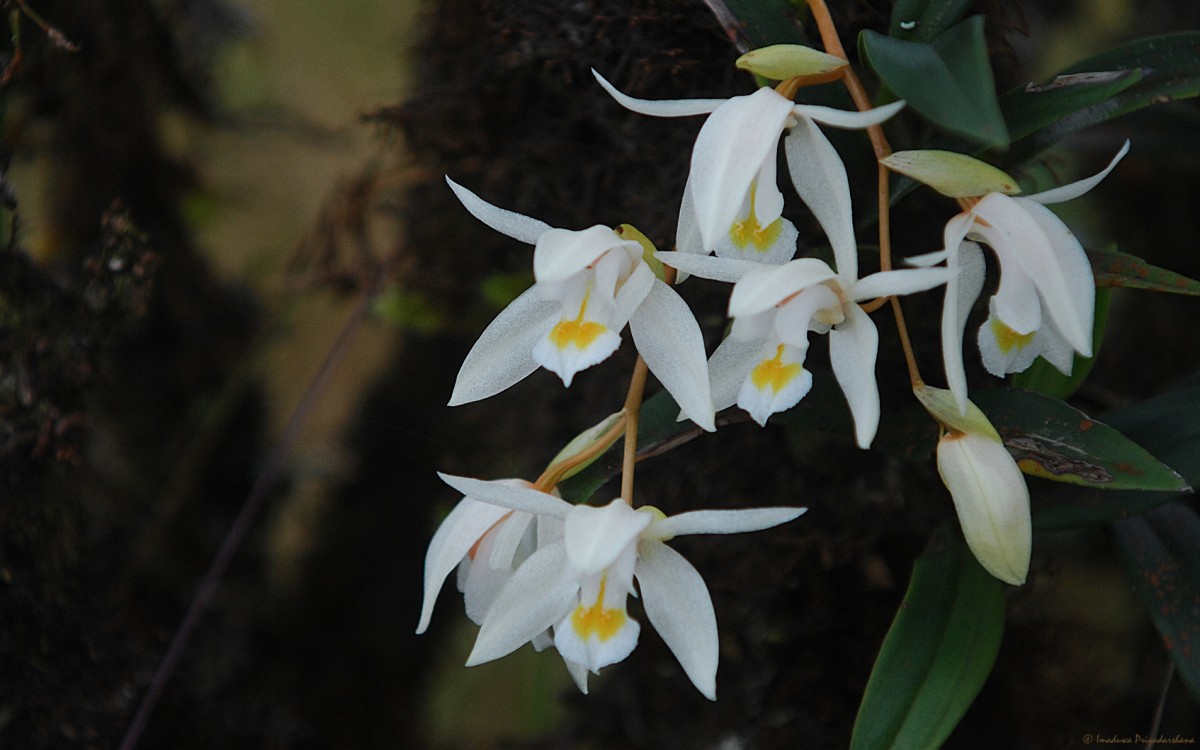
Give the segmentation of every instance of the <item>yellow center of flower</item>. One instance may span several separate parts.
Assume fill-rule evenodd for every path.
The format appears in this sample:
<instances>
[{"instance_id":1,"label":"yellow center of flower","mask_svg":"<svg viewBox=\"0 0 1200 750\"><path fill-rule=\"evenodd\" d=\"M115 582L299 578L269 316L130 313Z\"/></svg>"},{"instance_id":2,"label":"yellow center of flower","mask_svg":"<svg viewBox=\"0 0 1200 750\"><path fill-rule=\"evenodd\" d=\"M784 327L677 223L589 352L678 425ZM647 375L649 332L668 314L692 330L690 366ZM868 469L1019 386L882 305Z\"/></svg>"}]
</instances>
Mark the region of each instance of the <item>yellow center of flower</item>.
<instances>
[{"instance_id":1,"label":"yellow center of flower","mask_svg":"<svg viewBox=\"0 0 1200 750\"><path fill-rule=\"evenodd\" d=\"M1019 334L998 319L993 318L991 324L992 330L1000 350L1003 354L1009 354L1014 348L1019 351L1026 347L1034 338L1035 332L1026 334Z\"/></svg>"},{"instance_id":2,"label":"yellow center of flower","mask_svg":"<svg viewBox=\"0 0 1200 750\"><path fill-rule=\"evenodd\" d=\"M763 360L755 366L750 375L751 381L755 388L761 390L768 387L777 393L802 372L802 366L797 363L783 364L782 359L784 351L784 344L779 344L773 358Z\"/></svg>"},{"instance_id":3,"label":"yellow center of flower","mask_svg":"<svg viewBox=\"0 0 1200 750\"><path fill-rule=\"evenodd\" d=\"M560 350L573 346L581 350L585 350L593 344L595 340L608 330L606 326L592 321L585 321L584 317L590 295L590 287L583 299L577 317L573 320L560 320L549 333L549 338L552 344Z\"/></svg>"},{"instance_id":4,"label":"yellow center of flower","mask_svg":"<svg viewBox=\"0 0 1200 750\"><path fill-rule=\"evenodd\" d=\"M766 227L761 227L754 210L756 184L752 183L750 190L750 210L748 215L744 220L735 222L730 229L730 239L737 246L743 248L752 247L759 252L764 252L769 249L779 236L782 229L782 216Z\"/></svg>"},{"instance_id":5,"label":"yellow center of flower","mask_svg":"<svg viewBox=\"0 0 1200 750\"><path fill-rule=\"evenodd\" d=\"M603 604L606 583L606 579L602 579L596 603L590 607L578 606L571 617L572 626L576 633L581 639L586 640L593 635L602 642L608 640L621 630L627 619L627 615L623 610L613 609L604 609Z\"/></svg>"}]
</instances>

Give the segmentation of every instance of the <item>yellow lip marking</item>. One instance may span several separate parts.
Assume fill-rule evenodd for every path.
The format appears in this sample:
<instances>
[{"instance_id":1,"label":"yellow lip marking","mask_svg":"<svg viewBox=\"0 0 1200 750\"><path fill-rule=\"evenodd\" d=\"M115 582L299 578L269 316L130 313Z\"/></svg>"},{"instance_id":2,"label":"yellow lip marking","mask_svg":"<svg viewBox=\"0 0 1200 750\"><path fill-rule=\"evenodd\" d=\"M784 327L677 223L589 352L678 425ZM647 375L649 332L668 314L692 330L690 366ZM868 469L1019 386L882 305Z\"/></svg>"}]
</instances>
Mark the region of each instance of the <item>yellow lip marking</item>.
<instances>
[{"instance_id":1,"label":"yellow lip marking","mask_svg":"<svg viewBox=\"0 0 1200 750\"><path fill-rule=\"evenodd\" d=\"M759 252L766 252L778 238L782 229L782 216L766 227L760 225L754 210L756 183L752 183L750 190L750 210L748 216L742 221L735 222L730 229L730 239L737 247L746 248L751 246Z\"/></svg>"},{"instance_id":2,"label":"yellow lip marking","mask_svg":"<svg viewBox=\"0 0 1200 750\"><path fill-rule=\"evenodd\" d=\"M1019 351L1026 347L1032 340L1036 332L1031 332L1027 334L1019 334L998 319L993 319L991 323L992 330L1000 350L1003 354L1009 354L1014 348Z\"/></svg>"},{"instance_id":3,"label":"yellow lip marking","mask_svg":"<svg viewBox=\"0 0 1200 750\"><path fill-rule=\"evenodd\" d=\"M603 604L606 583L606 579L602 579L596 603L590 607L578 606L572 615L571 620L572 626L576 633L581 639L586 640L593 635L601 641L606 641L618 633L625 624L627 616L623 610L613 609L604 609Z\"/></svg>"},{"instance_id":4,"label":"yellow lip marking","mask_svg":"<svg viewBox=\"0 0 1200 750\"><path fill-rule=\"evenodd\" d=\"M782 359L784 351L784 343L777 346L775 356L771 359L764 360L755 366L750 375L751 381L755 388L761 390L768 387L777 393L802 372L802 366L798 363L783 364Z\"/></svg>"},{"instance_id":5,"label":"yellow lip marking","mask_svg":"<svg viewBox=\"0 0 1200 750\"><path fill-rule=\"evenodd\" d=\"M599 323L584 320L591 289L589 288L583 299L577 317L573 320L560 320L549 333L549 340L561 351L572 345L580 350L585 350L593 344L595 340L607 331L607 327Z\"/></svg>"}]
</instances>

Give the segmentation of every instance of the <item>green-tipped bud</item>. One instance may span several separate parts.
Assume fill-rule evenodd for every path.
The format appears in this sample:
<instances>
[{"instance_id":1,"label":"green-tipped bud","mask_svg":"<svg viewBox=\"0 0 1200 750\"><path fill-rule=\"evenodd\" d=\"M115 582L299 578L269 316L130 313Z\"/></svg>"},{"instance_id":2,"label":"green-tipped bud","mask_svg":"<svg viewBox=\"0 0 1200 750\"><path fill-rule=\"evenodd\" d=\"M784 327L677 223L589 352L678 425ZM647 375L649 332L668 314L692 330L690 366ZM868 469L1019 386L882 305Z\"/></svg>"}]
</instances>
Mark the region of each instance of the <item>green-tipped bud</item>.
<instances>
[{"instance_id":1,"label":"green-tipped bud","mask_svg":"<svg viewBox=\"0 0 1200 750\"><path fill-rule=\"evenodd\" d=\"M550 461L550 467L565 461L592 449L594 455L567 470L558 479L558 482L575 475L593 463L624 434L621 430L606 436L617 422L624 414L623 410L609 416L576 436Z\"/></svg>"},{"instance_id":2,"label":"green-tipped bud","mask_svg":"<svg viewBox=\"0 0 1200 750\"><path fill-rule=\"evenodd\" d=\"M828 73L848 65L848 60L801 45L787 44L778 44L750 51L741 56L736 62L737 67L768 79L780 81L795 77L817 75Z\"/></svg>"},{"instance_id":3,"label":"green-tipped bud","mask_svg":"<svg viewBox=\"0 0 1200 750\"><path fill-rule=\"evenodd\" d=\"M642 257L658 279L664 280L665 270L664 264L655 257L657 250L653 243L637 228L629 224L621 224L613 230L623 239L638 242L644 251Z\"/></svg>"},{"instance_id":4,"label":"green-tipped bud","mask_svg":"<svg viewBox=\"0 0 1200 750\"><path fill-rule=\"evenodd\" d=\"M949 390L923 385L914 389L914 394L933 418L950 430L957 432L976 434L987 437L997 443L1002 443L1002 439L984 413L972 402L968 401L966 414L960 414L955 396Z\"/></svg>"},{"instance_id":5,"label":"green-tipped bud","mask_svg":"<svg viewBox=\"0 0 1200 750\"><path fill-rule=\"evenodd\" d=\"M967 155L939 150L912 150L894 153L880 162L890 169L913 178L952 198L980 197L992 192L1015 195L1021 192L1016 180L1000 169Z\"/></svg>"}]
</instances>

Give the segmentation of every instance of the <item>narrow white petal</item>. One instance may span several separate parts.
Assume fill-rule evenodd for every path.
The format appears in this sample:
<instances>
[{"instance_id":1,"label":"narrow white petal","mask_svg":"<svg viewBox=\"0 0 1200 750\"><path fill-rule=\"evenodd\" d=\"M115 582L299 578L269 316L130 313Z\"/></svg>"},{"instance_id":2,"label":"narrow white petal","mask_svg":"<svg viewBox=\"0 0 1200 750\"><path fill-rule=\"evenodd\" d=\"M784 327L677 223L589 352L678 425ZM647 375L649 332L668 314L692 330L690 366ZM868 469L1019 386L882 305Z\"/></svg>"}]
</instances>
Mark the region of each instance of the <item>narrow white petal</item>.
<instances>
[{"instance_id":1,"label":"narrow white petal","mask_svg":"<svg viewBox=\"0 0 1200 750\"><path fill-rule=\"evenodd\" d=\"M780 266L762 266L746 273L735 286L730 298L729 309L730 316L738 317L764 311L778 304L797 292L836 277L836 273L823 261L813 258L800 258Z\"/></svg>"},{"instance_id":2,"label":"narrow white petal","mask_svg":"<svg viewBox=\"0 0 1200 750\"><path fill-rule=\"evenodd\" d=\"M599 224L584 230L550 229L542 234L537 241L534 253L534 277L540 282L551 282L562 281L578 273L594 263L604 254L615 248L622 247L636 249L640 254L640 246L635 242L623 240L610 228Z\"/></svg>"},{"instance_id":3,"label":"narrow white petal","mask_svg":"<svg viewBox=\"0 0 1200 750\"><path fill-rule=\"evenodd\" d=\"M763 88L748 96L734 97L722 105L709 116L697 138L692 155L690 181L693 204L705 250L712 250L730 229L740 210L755 178L762 170L765 160L776 158L779 137L791 112L791 101L768 88Z\"/></svg>"},{"instance_id":4,"label":"narrow white petal","mask_svg":"<svg viewBox=\"0 0 1200 750\"><path fill-rule=\"evenodd\" d=\"M704 254L708 251L704 247L699 231L699 227L691 194L691 178L689 173L683 193L676 231L675 251L690 254ZM683 277L677 280L682 281Z\"/></svg>"},{"instance_id":5,"label":"narrow white petal","mask_svg":"<svg viewBox=\"0 0 1200 750\"><path fill-rule=\"evenodd\" d=\"M774 332L779 341L801 350L801 360L809 345L808 336L814 325L813 318L823 311L832 314L840 315L840 304L837 294L827 286L820 284L806 288L777 308L773 326Z\"/></svg>"},{"instance_id":6,"label":"narrow white petal","mask_svg":"<svg viewBox=\"0 0 1200 750\"><path fill-rule=\"evenodd\" d=\"M514 486L503 481L491 481L452 475L438 472L439 477L450 486L475 500L514 510L561 519L566 517L567 512L575 506L551 495L528 487Z\"/></svg>"},{"instance_id":7,"label":"narrow white petal","mask_svg":"<svg viewBox=\"0 0 1200 750\"><path fill-rule=\"evenodd\" d=\"M642 114L660 117L678 117L710 113L728 100L724 99L645 100L628 96L618 90L593 68L592 74L604 89L620 104L627 109Z\"/></svg>"},{"instance_id":8,"label":"narrow white petal","mask_svg":"<svg viewBox=\"0 0 1200 750\"><path fill-rule=\"evenodd\" d=\"M521 545L527 538L531 540L530 525L535 519L534 515L526 512L514 511L510 517L497 527L493 533L495 539L489 556L486 562L491 568L512 570L515 566L518 550Z\"/></svg>"},{"instance_id":9,"label":"narrow white petal","mask_svg":"<svg viewBox=\"0 0 1200 750\"><path fill-rule=\"evenodd\" d=\"M761 263L749 260L701 255L679 252L655 252L655 258L668 265L682 272L713 280L732 283L736 282L749 271L762 267Z\"/></svg>"},{"instance_id":10,"label":"narrow white petal","mask_svg":"<svg viewBox=\"0 0 1200 750\"><path fill-rule=\"evenodd\" d=\"M845 129L863 129L883 122L889 119L903 108L906 103L901 100L863 112L843 110L816 105L810 105L798 104L794 105L795 113L800 116L810 118L823 124Z\"/></svg>"},{"instance_id":11,"label":"narrow white petal","mask_svg":"<svg viewBox=\"0 0 1200 750\"><path fill-rule=\"evenodd\" d=\"M938 446L938 468L944 482L950 491L968 545L982 566L996 578L1014 585L1022 585L1026 579L1031 553L1032 532L1028 490L1024 478L1012 457L1001 443L972 433L943 437Z\"/></svg>"},{"instance_id":12,"label":"narrow white petal","mask_svg":"<svg viewBox=\"0 0 1200 750\"><path fill-rule=\"evenodd\" d=\"M850 297L854 300L865 300L894 295L905 295L928 290L945 283L953 277L955 270L932 268L930 269L910 269L879 272L868 276L858 281L850 291Z\"/></svg>"},{"instance_id":13,"label":"narrow white petal","mask_svg":"<svg viewBox=\"0 0 1200 750\"><path fill-rule=\"evenodd\" d=\"M677 658L688 677L707 699L716 700L715 682L719 652L717 625L710 595L700 574L679 554L660 542L646 539L638 544L639 559L635 574L639 582L646 614L651 623Z\"/></svg>"},{"instance_id":14,"label":"narrow white petal","mask_svg":"<svg viewBox=\"0 0 1200 750\"><path fill-rule=\"evenodd\" d=\"M762 163L760 170L752 182L754 186L752 208L757 222L764 227L768 226L781 217L784 205L784 197L778 186L777 167L778 162L775 156L775 149Z\"/></svg>"},{"instance_id":15,"label":"narrow white petal","mask_svg":"<svg viewBox=\"0 0 1200 750\"><path fill-rule=\"evenodd\" d=\"M690 419L707 431L715 431L714 414L703 336L691 310L678 294L662 281L655 279L653 287L630 320L630 330L637 348L651 371Z\"/></svg>"},{"instance_id":16,"label":"narrow white petal","mask_svg":"<svg viewBox=\"0 0 1200 750\"><path fill-rule=\"evenodd\" d=\"M857 442L860 448L868 448L873 440L878 426L880 411L879 397L875 374L878 340L877 329L867 314L854 304L845 305L846 321L830 331L830 355L833 371L845 395L854 420Z\"/></svg>"},{"instance_id":17,"label":"narrow white petal","mask_svg":"<svg viewBox=\"0 0 1200 750\"><path fill-rule=\"evenodd\" d=\"M644 303L654 287L657 280L653 272L647 264L639 260L634 267L632 272L622 285L616 294L614 310L608 326L617 331L622 330L639 307Z\"/></svg>"},{"instance_id":18,"label":"narrow white petal","mask_svg":"<svg viewBox=\"0 0 1200 750\"><path fill-rule=\"evenodd\" d=\"M758 338L744 341L731 335L725 338L713 353L708 364L714 410L719 411L735 404L742 384L746 380L757 361L757 356L764 346L766 339Z\"/></svg>"},{"instance_id":19,"label":"narrow white petal","mask_svg":"<svg viewBox=\"0 0 1200 750\"><path fill-rule=\"evenodd\" d=\"M1067 226L1049 208L1025 199L1022 204L1037 223L1049 241L1056 265L1060 270L1068 291L1065 297L1054 296L1053 287L1040 288L1044 310L1054 321L1055 326L1081 355L1090 357L1094 320L1095 298L1095 282L1090 262L1082 246Z\"/></svg>"},{"instance_id":20,"label":"narrow white petal","mask_svg":"<svg viewBox=\"0 0 1200 750\"><path fill-rule=\"evenodd\" d=\"M1011 261L1007 263L1001 262L1001 274L996 294L991 299L990 306L996 316L1017 334L1031 334L1041 327L1043 320L1043 311L1036 285L1019 263Z\"/></svg>"},{"instance_id":21,"label":"narrow white petal","mask_svg":"<svg viewBox=\"0 0 1200 750\"><path fill-rule=\"evenodd\" d=\"M447 176L446 181L460 201L472 215L494 230L525 243L533 245L543 233L551 229L549 225L539 220L521 214L497 207L485 201L469 190L456 183Z\"/></svg>"},{"instance_id":22,"label":"narrow white petal","mask_svg":"<svg viewBox=\"0 0 1200 750\"><path fill-rule=\"evenodd\" d=\"M1130 148L1130 141L1126 140L1122 147L1106 168L1097 174L1079 181L1038 193L1026 196L1027 199L1043 204L1059 203L1074 199L1090 191L1112 171L1119 162L1128 152Z\"/></svg>"},{"instance_id":23,"label":"narrow white petal","mask_svg":"<svg viewBox=\"0 0 1200 750\"><path fill-rule=\"evenodd\" d=\"M941 250L904 258L902 262L910 266L925 267L929 267L934 266L948 259L949 254L947 249Z\"/></svg>"},{"instance_id":24,"label":"narrow white petal","mask_svg":"<svg viewBox=\"0 0 1200 750\"><path fill-rule=\"evenodd\" d=\"M486 398L504 390L526 377L538 367L531 353L536 342L548 333L560 308L558 303L543 299L535 285L514 300L486 328L467 356L457 376L449 405L454 406Z\"/></svg>"},{"instance_id":25,"label":"narrow white petal","mask_svg":"<svg viewBox=\"0 0 1200 750\"><path fill-rule=\"evenodd\" d=\"M533 639L552 625L560 621L577 599L579 587L578 581L569 576L563 543L555 543L534 553L518 568L489 609L466 665L473 666L505 656Z\"/></svg>"},{"instance_id":26,"label":"narrow white petal","mask_svg":"<svg viewBox=\"0 0 1200 750\"><path fill-rule=\"evenodd\" d=\"M985 280L986 268L981 249L976 243L963 242L955 252L950 252L947 261L947 268L959 272L947 282L941 329L945 372L949 389L954 396L960 414L967 414L967 383L963 355L963 341L965 326L970 312L982 289Z\"/></svg>"},{"instance_id":27,"label":"narrow white petal","mask_svg":"<svg viewBox=\"0 0 1200 750\"><path fill-rule=\"evenodd\" d=\"M625 501L618 498L601 508L584 505L572 506L565 519L564 537L567 558L575 572L586 575L598 574L613 565L622 554L631 550L632 543L653 518L647 513L640 513L632 509Z\"/></svg>"},{"instance_id":28,"label":"narrow white petal","mask_svg":"<svg viewBox=\"0 0 1200 750\"><path fill-rule=\"evenodd\" d=\"M416 633L421 634L427 629L437 597L446 578L456 567L486 532L510 511L504 508L464 498L454 508L438 528L430 542L425 559L424 582L424 597L420 619Z\"/></svg>"},{"instance_id":29,"label":"narrow white petal","mask_svg":"<svg viewBox=\"0 0 1200 750\"><path fill-rule=\"evenodd\" d=\"M835 264L840 275L852 279L857 278L857 245L854 232L851 199L845 168L840 156L826 137L811 119L801 117L785 139L785 151L792 181L801 199L809 208L827 235L834 252Z\"/></svg>"},{"instance_id":30,"label":"narrow white petal","mask_svg":"<svg viewBox=\"0 0 1200 750\"><path fill-rule=\"evenodd\" d=\"M791 521L806 513L807 507L767 507L730 510L705 510L684 512L655 521L643 534L643 538L668 539L679 536L702 534L727 534L753 532L768 529Z\"/></svg>"}]
</instances>

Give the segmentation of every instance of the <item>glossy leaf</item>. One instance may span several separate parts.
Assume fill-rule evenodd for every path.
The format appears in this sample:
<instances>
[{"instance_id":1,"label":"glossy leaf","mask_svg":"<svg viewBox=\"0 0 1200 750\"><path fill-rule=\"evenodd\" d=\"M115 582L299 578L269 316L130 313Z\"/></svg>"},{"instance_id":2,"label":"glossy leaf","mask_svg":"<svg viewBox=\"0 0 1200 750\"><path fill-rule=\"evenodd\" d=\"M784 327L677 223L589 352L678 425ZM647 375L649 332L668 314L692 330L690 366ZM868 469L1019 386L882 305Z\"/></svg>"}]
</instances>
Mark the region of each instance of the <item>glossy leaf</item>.
<instances>
[{"instance_id":1,"label":"glossy leaf","mask_svg":"<svg viewBox=\"0 0 1200 750\"><path fill-rule=\"evenodd\" d=\"M1024 473L1054 481L1103 489L1132 489L1158 491L1182 491L1188 484L1183 478L1136 443L1116 430L1057 399L1023 390L994 390L973 393L971 398L988 415Z\"/></svg>"},{"instance_id":2,"label":"glossy leaf","mask_svg":"<svg viewBox=\"0 0 1200 750\"><path fill-rule=\"evenodd\" d=\"M1111 293L1108 289L1097 289L1095 301L1094 323L1092 341L1092 357L1084 357L1076 353L1070 375L1065 375L1043 358L1039 356L1028 369L1013 376L1011 382L1014 387L1026 390L1033 391L1064 400L1070 397L1087 378L1099 353L1110 307Z\"/></svg>"},{"instance_id":3,"label":"glossy leaf","mask_svg":"<svg viewBox=\"0 0 1200 750\"><path fill-rule=\"evenodd\" d=\"M1088 254L1092 267L1097 287L1123 287L1195 296L1200 295L1200 282L1171 271L1150 264L1136 256L1113 249L1088 249Z\"/></svg>"},{"instance_id":4,"label":"glossy leaf","mask_svg":"<svg viewBox=\"0 0 1200 750\"><path fill-rule=\"evenodd\" d=\"M893 8L889 36L908 41L929 42L954 25L973 4L973 0L897 0Z\"/></svg>"},{"instance_id":5,"label":"glossy leaf","mask_svg":"<svg viewBox=\"0 0 1200 750\"><path fill-rule=\"evenodd\" d=\"M871 66L891 91L908 102L908 106L930 120L943 130L989 146L1006 146L1009 141L1008 132L998 104L984 34L983 16L973 16L928 43L895 39L869 30L863 31L860 40L863 51Z\"/></svg>"},{"instance_id":6,"label":"glossy leaf","mask_svg":"<svg viewBox=\"0 0 1200 750\"><path fill-rule=\"evenodd\" d=\"M916 561L910 586L876 660L853 730L851 749L860 750L879 748L938 748L951 733L987 679L999 649L1004 625L1004 605L1001 583L985 571L967 549L957 530L943 528L935 535L924 555Z\"/></svg>"},{"instance_id":7,"label":"glossy leaf","mask_svg":"<svg viewBox=\"0 0 1200 750\"><path fill-rule=\"evenodd\" d=\"M1148 611L1181 677L1195 699L1200 700L1200 521L1194 509L1183 503L1177 502L1156 508L1139 516L1114 523L1113 528L1119 552L1139 597Z\"/></svg>"},{"instance_id":8,"label":"glossy leaf","mask_svg":"<svg viewBox=\"0 0 1200 750\"><path fill-rule=\"evenodd\" d=\"M1074 131L1156 104L1200 95L1200 31L1187 31L1133 41L1080 62L1061 72L1068 76L1089 73L1109 73L1126 70L1138 72L1129 74L1133 81L1113 79L1092 90L1055 94L1055 103L1047 105L1034 104L1034 100L1045 96L1044 92L1021 89L1006 93L1000 100L1015 142L1003 158L1005 164L1015 164L1025 161ZM1040 124L1052 118L1049 124Z\"/></svg>"},{"instance_id":9,"label":"glossy leaf","mask_svg":"<svg viewBox=\"0 0 1200 750\"><path fill-rule=\"evenodd\" d=\"M1137 83L1143 78L1145 71L1139 68L1110 71L1058 75L1047 84L1032 84L1007 92L1000 97L999 102L1013 140L1023 138L1042 128L1049 126L1078 111L1098 105Z\"/></svg>"}]
</instances>

